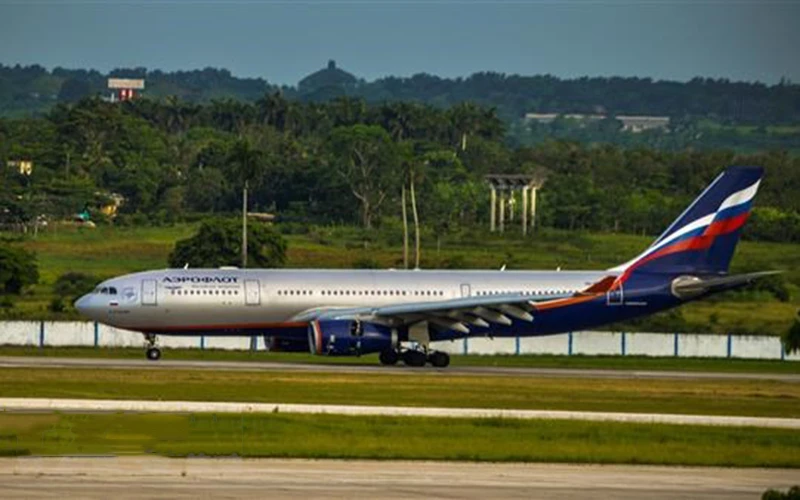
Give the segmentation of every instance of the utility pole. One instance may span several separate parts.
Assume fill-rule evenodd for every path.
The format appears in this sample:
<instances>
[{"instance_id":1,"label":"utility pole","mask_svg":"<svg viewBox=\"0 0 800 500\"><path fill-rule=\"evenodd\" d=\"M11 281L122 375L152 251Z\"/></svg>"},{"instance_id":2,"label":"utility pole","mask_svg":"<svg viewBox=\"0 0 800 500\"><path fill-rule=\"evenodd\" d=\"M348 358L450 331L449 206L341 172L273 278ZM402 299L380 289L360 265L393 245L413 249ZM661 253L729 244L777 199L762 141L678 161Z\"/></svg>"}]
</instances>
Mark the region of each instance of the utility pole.
<instances>
[{"instance_id":1,"label":"utility pole","mask_svg":"<svg viewBox=\"0 0 800 500\"><path fill-rule=\"evenodd\" d=\"M495 232L496 226L496 214L497 198L497 194L496 189L494 185L490 185L490 232Z\"/></svg>"},{"instance_id":2,"label":"utility pole","mask_svg":"<svg viewBox=\"0 0 800 500\"><path fill-rule=\"evenodd\" d=\"M247 236L247 215L248 197L248 193L249 181L246 180L244 184L243 193L242 223L242 268L247 268L247 251L248 247Z\"/></svg>"}]
</instances>

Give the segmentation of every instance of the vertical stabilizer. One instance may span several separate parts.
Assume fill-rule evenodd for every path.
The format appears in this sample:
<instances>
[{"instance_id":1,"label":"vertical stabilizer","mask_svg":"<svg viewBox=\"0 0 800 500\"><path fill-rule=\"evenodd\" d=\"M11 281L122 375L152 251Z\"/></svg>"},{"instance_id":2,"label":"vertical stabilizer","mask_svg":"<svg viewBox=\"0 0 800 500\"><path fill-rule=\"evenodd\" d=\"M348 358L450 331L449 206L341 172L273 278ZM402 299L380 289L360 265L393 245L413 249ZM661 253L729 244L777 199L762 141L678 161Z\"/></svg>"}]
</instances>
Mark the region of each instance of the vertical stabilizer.
<instances>
[{"instance_id":1,"label":"vertical stabilizer","mask_svg":"<svg viewBox=\"0 0 800 500\"><path fill-rule=\"evenodd\" d=\"M727 271L743 226L749 216L754 198L763 175L763 168L735 166L727 169L715 179L669 227L641 254L632 260L611 270L622 272L622 281L635 272L711 274L723 274Z\"/></svg>"}]
</instances>

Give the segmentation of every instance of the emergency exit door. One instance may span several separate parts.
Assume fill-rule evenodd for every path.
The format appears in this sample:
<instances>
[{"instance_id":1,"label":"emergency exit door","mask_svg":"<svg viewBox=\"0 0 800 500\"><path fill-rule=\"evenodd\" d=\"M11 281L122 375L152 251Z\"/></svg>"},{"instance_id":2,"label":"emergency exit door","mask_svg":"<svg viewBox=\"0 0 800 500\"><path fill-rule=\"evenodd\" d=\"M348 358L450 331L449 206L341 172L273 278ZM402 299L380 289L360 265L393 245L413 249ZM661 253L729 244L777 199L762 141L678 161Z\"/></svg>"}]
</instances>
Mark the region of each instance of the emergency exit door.
<instances>
[{"instance_id":1,"label":"emergency exit door","mask_svg":"<svg viewBox=\"0 0 800 500\"><path fill-rule=\"evenodd\" d=\"M620 284L614 285L611 289L607 291L607 306L618 306L623 305L624 301L624 292L622 283L618 283Z\"/></svg>"},{"instance_id":2,"label":"emergency exit door","mask_svg":"<svg viewBox=\"0 0 800 500\"><path fill-rule=\"evenodd\" d=\"M153 306L157 305L157 280L142 280L142 305L149 306Z\"/></svg>"},{"instance_id":3,"label":"emergency exit door","mask_svg":"<svg viewBox=\"0 0 800 500\"><path fill-rule=\"evenodd\" d=\"M258 280L245 280L245 295L246 305L260 305L260 286Z\"/></svg>"}]
</instances>

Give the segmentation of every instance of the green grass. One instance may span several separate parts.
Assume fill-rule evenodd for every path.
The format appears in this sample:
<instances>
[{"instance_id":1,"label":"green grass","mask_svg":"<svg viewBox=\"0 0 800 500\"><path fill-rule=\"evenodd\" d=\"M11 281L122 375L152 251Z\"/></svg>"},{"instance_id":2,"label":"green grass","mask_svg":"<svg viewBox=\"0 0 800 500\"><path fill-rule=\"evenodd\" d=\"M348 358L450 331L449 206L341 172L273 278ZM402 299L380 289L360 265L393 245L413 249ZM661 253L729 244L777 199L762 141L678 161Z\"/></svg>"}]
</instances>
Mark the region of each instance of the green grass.
<instances>
[{"instance_id":1,"label":"green grass","mask_svg":"<svg viewBox=\"0 0 800 500\"><path fill-rule=\"evenodd\" d=\"M451 367L463 366L586 369L679 371L735 373L757 373L800 374L800 363L790 361L713 358L686 358L630 356L499 355L455 355L451 357ZM312 355L304 353L288 353L240 351L213 349L163 349L165 360L242 361L258 363L271 362L319 364L321 368L327 365L378 365L377 354L358 357L329 357ZM13 346L0 346L0 356L29 356L118 359L143 359L143 350L139 348L43 347Z\"/></svg>"},{"instance_id":2,"label":"green grass","mask_svg":"<svg viewBox=\"0 0 800 500\"><path fill-rule=\"evenodd\" d=\"M86 272L104 278L142 270L163 268L176 240L192 235L193 225L179 224L171 227L127 227L100 226L93 230L54 226L37 238L23 241L22 246L37 253L41 276L40 284L18 300L15 308L0 312L0 318L27 319L80 319L74 311L58 314L48 311L48 305L53 298L51 287L58 276L69 271ZM510 269L604 269L625 261L645 248L653 239L648 236L560 231L547 229L524 239L513 230L504 235L467 233L445 237L439 252L435 240L428 234L423 240L422 267L430 269L455 265L469 268L498 269L505 264ZM800 305L800 245L771 243L741 242L733 262L732 271L763 270L783 270L793 296L792 301L784 303L760 297L751 298L729 295L713 302L703 301L679 308L685 322L679 327L685 331L743 332L781 334L789 328ZM369 258L383 268L402 267L401 234L393 229L369 232L350 227L314 228L306 234L289 234L288 268L350 268L365 254L354 250L367 250Z\"/></svg>"},{"instance_id":3,"label":"green grass","mask_svg":"<svg viewBox=\"0 0 800 500\"><path fill-rule=\"evenodd\" d=\"M247 402L457 407L566 410L781 417L800 418L800 384L776 380L678 379L603 379L527 376L509 376L459 375L411 370L399 373L346 373L321 370L317 372L262 372L161 369L104 369L100 375L98 369L18 368L1 368L0 373L0 397L82 398L91 399L228 401Z\"/></svg>"},{"instance_id":4,"label":"green grass","mask_svg":"<svg viewBox=\"0 0 800 500\"><path fill-rule=\"evenodd\" d=\"M178 457L203 455L214 456L389 459L655 464L754 467L800 467L800 433L788 430L552 421L527 421L508 419L451 419L261 414L234 415L76 414L0 414L0 455L153 454Z\"/></svg>"}]
</instances>

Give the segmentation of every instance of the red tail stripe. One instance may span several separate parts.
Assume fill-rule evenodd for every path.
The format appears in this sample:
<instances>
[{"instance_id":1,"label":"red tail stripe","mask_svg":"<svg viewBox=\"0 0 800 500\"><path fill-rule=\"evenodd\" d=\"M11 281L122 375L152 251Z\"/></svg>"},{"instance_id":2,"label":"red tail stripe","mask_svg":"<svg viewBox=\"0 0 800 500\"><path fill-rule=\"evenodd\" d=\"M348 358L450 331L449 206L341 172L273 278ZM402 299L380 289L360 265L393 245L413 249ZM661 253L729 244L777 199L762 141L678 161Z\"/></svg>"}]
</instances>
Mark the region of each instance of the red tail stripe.
<instances>
[{"instance_id":1,"label":"red tail stripe","mask_svg":"<svg viewBox=\"0 0 800 500\"><path fill-rule=\"evenodd\" d=\"M672 254L685 251L705 250L709 248L713 243L716 237L730 233L740 228L746 221L749 215L749 212L731 218L713 222L707 228L702 235L693 237L668 246L636 262L629 267L620 278L619 282L625 282L632 272L639 267L653 260Z\"/></svg>"},{"instance_id":2,"label":"red tail stripe","mask_svg":"<svg viewBox=\"0 0 800 500\"><path fill-rule=\"evenodd\" d=\"M722 220L712 222L704 232L703 235L716 236L729 233L741 227L747 220L749 216L749 212L745 212L737 216Z\"/></svg>"}]
</instances>

